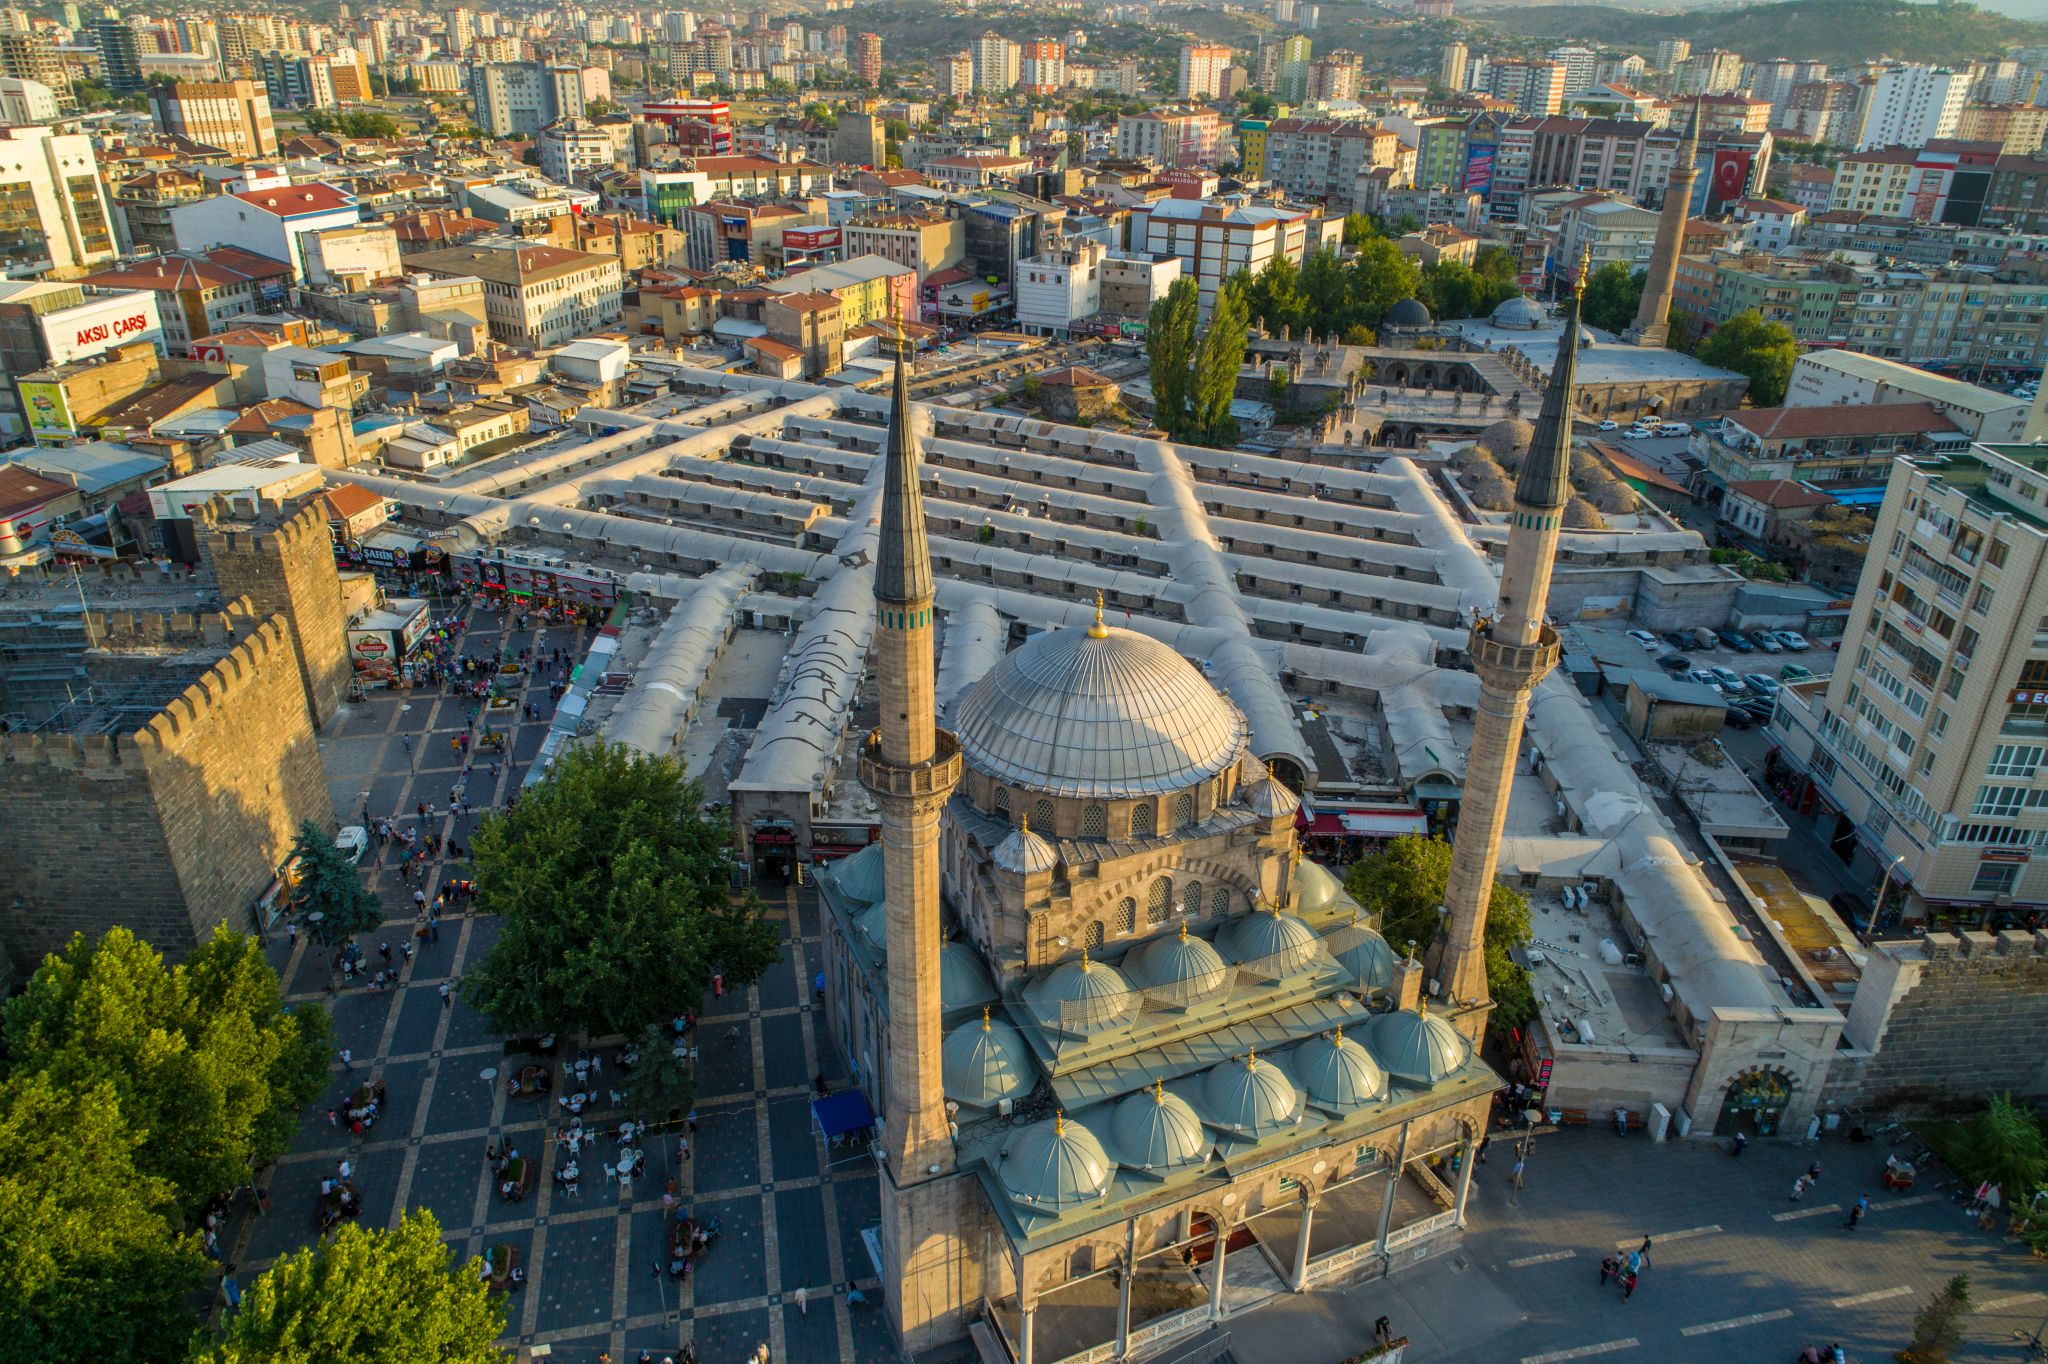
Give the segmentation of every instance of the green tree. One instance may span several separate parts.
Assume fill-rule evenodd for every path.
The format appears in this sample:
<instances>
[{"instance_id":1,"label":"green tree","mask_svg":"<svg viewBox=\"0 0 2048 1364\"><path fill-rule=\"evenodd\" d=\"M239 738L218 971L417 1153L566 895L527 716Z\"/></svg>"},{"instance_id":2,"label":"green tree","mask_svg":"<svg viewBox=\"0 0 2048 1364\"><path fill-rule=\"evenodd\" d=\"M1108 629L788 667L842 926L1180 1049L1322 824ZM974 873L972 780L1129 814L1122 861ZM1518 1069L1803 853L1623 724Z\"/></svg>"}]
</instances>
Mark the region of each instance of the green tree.
<instances>
[{"instance_id":1,"label":"green tree","mask_svg":"<svg viewBox=\"0 0 2048 1364\"><path fill-rule=\"evenodd\" d=\"M650 1025L639 1034L636 1043L639 1061L624 1077L624 1088L632 1111L643 1114L665 1116L689 1111L694 1101L696 1089L694 1068L688 1063L687 1055L677 1055L678 1045L667 1024L658 1023Z\"/></svg>"},{"instance_id":2,"label":"green tree","mask_svg":"<svg viewBox=\"0 0 2048 1364\"><path fill-rule=\"evenodd\" d=\"M1396 838L1347 869L1344 880L1347 892L1367 911L1380 915L1381 933L1397 952L1404 952L1411 941L1420 953L1439 933L1452 856L1452 846L1443 840L1409 835ZM1531 931L1528 903L1520 893L1496 880L1489 901L1484 943L1490 994L1497 1004L1489 1022L1497 1029L1506 1030L1534 1016L1536 1004L1526 970L1512 959L1511 949L1527 942Z\"/></svg>"},{"instance_id":3,"label":"green tree","mask_svg":"<svg viewBox=\"0 0 2048 1364\"><path fill-rule=\"evenodd\" d=\"M299 877L294 896L296 911L305 918L308 933L322 946L332 948L359 933L374 931L385 919L381 898L365 887L357 867L351 863L325 831L310 820L302 823L294 849Z\"/></svg>"},{"instance_id":4,"label":"green tree","mask_svg":"<svg viewBox=\"0 0 2048 1364\"><path fill-rule=\"evenodd\" d=\"M120 1099L111 1083L67 1089L42 1072L13 1073L0 1088L0 1283L0 1359L182 1361L197 1323L185 1301L201 1282L207 1264L195 1239L179 1236L176 1192L167 1180L140 1172L134 1159L145 1137L122 1119Z\"/></svg>"},{"instance_id":5,"label":"green tree","mask_svg":"<svg viewBox=\"0 0 2048 1364\"><path fill-rule=\"evenodd\" d=\"M1178 439L1187 431L1192 362L1195 351L1195 331L1199 308L1199 287L1195 278L1184 276L1174 281L1167 295L1153 304L1148 313L1146 340L1150 382L1155 402L1155 422L1170 439Z\"/></svg>"},{"instance_id":6,"label":"green tree","mask_svg":"<svg viewBox=\"0 0 2048 1364\"><path fill-rule=\"evenodd\" d=\"M1230 410L1238 375L1243 365L1248 325L1243 273L1225 281L1219 289L1208 327L1201 339L1196 356L1191 395L1193 439L1215 448L1227 448L1237 441L1237 424Z\"/></svg>"},{"instance_id":7,"label":"green tree","mask_svg":"<svg viewBox=\"0 0 2048 1364\"><path fill-rule=\"evenodd\" d=\"M1354 324L1343 330L1342 343L1346 345L1368 347L1377 346L1377 336L1373 330L1361 324ZM1365 377L1370 377L1371 366L1367 364Z\"/></svg>"},{"instance_id":8,"label":"green tree","mask_svg":"<svg viewBox=\"0 0 2048 1364\"><path fill-rule=\"evenodd\" d=\"M824 127L836 129L839 111L822 101L815 101L804 106L803 111L805 115Z\"/></svg>"},{"instance_id":9,"label":"green tree","mask_svg":"<svg viewBox=\"0 0 2048 1364\"><path fill-rule=\"evenodd\" d=\"M1974 1309L1970 1296L1970 1281L1967 1275L1957 1275L1950 1278L1914 1317L1912 1344L1897 1357L1905 1364L1947 1364L1951 1351L1963 1343L1964 1322Z\"/></svg>"},{"instance_id":10,"label":"green tree","mask_svg":"<svg viewBox=\"0 0 2048 1364\"><path fill-rule=\"evenodd\" d=\"M512 1357L494 1343L504 1326L502 1303L491 1295L475 1261L456 1265L431 1212L421 1209L408 1214L394 1231L372 1231L346 1223L331 1243L314 1246L283 1259L254 1281L220 1341L194 1354L192 1364L323 1364L334 1360L433 1361L437 1364L497 1364Z\"/></svg>"},{"instance_id":11,"label":"green tree","mask_svg":"<svg viewBox=\"0 0 2048 1364\"><path fill-rule=\"evenodd\" d=\"M1267 331L1276 335L1284 328L1297 335L1306 323L1308 312L1308 300L1301 287L1301 271L1290 258L1282 253L1275 255L1257 275L1249 276L1246 286L1246 299L1250 317L1257 320Z\"/></svg>"},{"instance_id":12,"label":"green tree","mask_svg":"<svg viewBox=\"0 0 2048 1364\"><path fill-rule=\"evenodd\" d=\"M1354 212L1346 215L1343 226L1343 245L1355 247L1379 235L1373 220L1368 214Z\"/></svg>"},{"instance_id":13,"label":"green tree","mask_svg":"<svg viewBox=\"0 0 2048 1364\"><path fill-rule=\"evenodd\" d=\"M77 934L62 955L47 957L22 994L6 1004L0 1030L15 1068L9 1074L43 1073L67 1087L112 1086L126 1122L144 1141L136 1160L143 1174L170 1182L188 1212L248 1180L252 1165L274 1159L288 1147L301 1110L325 1087L330 1033L326 1013L314 1004L285 1009L277 975L252 938L219 929L180 966L168 968L155 950L118 926L94 943Z\"/></svg>"},{"instance_id":14,"label":"green tree","mask_svg":"<svg viewBox=\"0 0 2048 1364\"><path fill-rule=\"evenodd\" d=\"M1647 271L1632 272L1622 262L1608 262L1591 272L1587 279L1581 306L1583 320L1592 326L1611 332L1621 332L1633 323L1646 282Z\"/></svg>"},{"instance_id":15,"label":"green tree","mask_svg":"<svg viewBox=\"0 0 2048 1364\"><path fill-rule=\"evenodd\" d=\"M1277 112L1278 104L1272 95L1258 91L1250 91L1241 97L1240 102L1241 111L1249 118L1270 118Z\"/></svg>"},{"instance_id":16,"label":"green tree","mask_svg":"<svg viewBox=\"0 0 2048 1364\"><path fill-rule=\"evenodd\" d=\"M608 98L600 96L586 102L585 113L588 117L595 118L606 116L620 112L620 106Z\"/></svg>"},{"instance_id":17,"label":"green tree","mask_svg":"<svg viewBox=\"0 0 2048 1364\"><path fill-rule=\"evenodd\" d=\"M505 926L477 968L463 976L462 993L500 1032L580 1031L588 1036L631 1035L698 1003L717 971L732 985L747 985L779 957L777 936L752 893L736 904L729 893L731 870L729 826L702 813L700 792L673 757L646 758L622 746L600 742L570 747L512 809L485 816L472 841L479 898L494 908Z\"/></svg>"},{"instance_id":18,"label":"green tree","mask_svg":"<svg viewBox=\"0 0 2048 1364\"><path fill-rule=\"evenodd\" d=\"M1773 407L1782 402L1800 349L1793 333L1779 322L1763 320L1755 310L1748 310L1726 320L1694 352L1702 362L1749 376L1748 399L1757 407Z\"/></svg>"},{"instance_id":19,"label":"green tree","mask_svg":"<svg viewBox=\"0 0 2048 1364\"><path fill-rule=\"evenodd\" d=\"M1268 373L1268 401L1278 410L1284 410L1291 385L1291 375L1287 366L1275 364Z\"/></svg>"},{"instance_id":20,"label":"green tree","mask_svg":"<svg viewBox=\"0 0 2048 1364\"><path fill-rule=\"evenodd\" d=\"M1394 303L1417 295L1421 284L1421 272L1415 261L1401 252L1391 239L1377 238L1360 244L1345 270L1349 311L1343 320L1343 326L1359 323L1376 329Z\"/></svg>"},{"instance_id":21,"label":"green tree","mask_svg":"<svg viewBox=\"0 0 2048 1364\"><path fill-rule=\"evenodd\" d=\"M2009 1094L1991 1095L1985 1111L1962 1128L1955 1153L1956 1164L1970 1180L2000 1185L2009 1201L2022 1200L2048 1178L2048 1146L2039 1123L2025 1107L2014 1103Z\"/></svg>"},{"instance_id":22,"label":"green tree","mask_svg":"<svg viewBox=\"0 0 2048 1364\"><path fill-rule=\"evenodd\" d=\"M1494 284L1514 286L1520 269L1518 258L1506 248L1488 243L1478 248L1472 267L1476 274Z\"/></svg>"},{"instance_id":23,"label":"green tree","mask_svg":"<svg viewBox=\"0 0 2048 1364\"><path fill-rule=\"evenodd\" d=\"M1307 301L1304 328L1320 335L1341 333L1360 318L1353 317L1348 295L1349 281L1341 257L1335 250L1326 248L1311 253L1305 258L1300 275L1300 292Z\"/></svg>"}]
</instances>

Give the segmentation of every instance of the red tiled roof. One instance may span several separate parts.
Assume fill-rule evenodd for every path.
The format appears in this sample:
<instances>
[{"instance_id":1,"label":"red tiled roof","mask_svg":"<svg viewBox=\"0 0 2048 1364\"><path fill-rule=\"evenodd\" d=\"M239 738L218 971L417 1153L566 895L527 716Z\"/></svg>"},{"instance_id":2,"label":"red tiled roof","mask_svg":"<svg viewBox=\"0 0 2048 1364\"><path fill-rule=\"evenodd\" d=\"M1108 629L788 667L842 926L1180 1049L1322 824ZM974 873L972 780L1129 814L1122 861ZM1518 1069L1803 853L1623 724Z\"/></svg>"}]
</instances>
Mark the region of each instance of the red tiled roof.
<instances>
[{"instance_id":1,"label":"red tiled roof","mask_svg":"<svg viewBox=\"0 0 2048 1364\"><path fill-rule=\"evenodd\" d=\"M335 516L345 519L360 513L380 508L385 503L383 496L360 485L349 483L337 483L324 488L324 497L331 511Z\"/></svg>"},{"instance_id":2,"label":"red tiled roof","mask_svg":"<svg viewBox=\"0 0 2048 1364\"><path fill-rule=\"evenodd\" d=\"M1830 405L1752 409L1734 412L1726 418L1762 440L1786 440L1834 437L1849 438L1911 433L1932 434L1958 430L1952 421L1926 402Z\"/></svg>"},{"instance_id":3,"label":"red tiled roof","mask_svg":"<svg viewBox=\"0 0 2048 1364\"><path fill-rule=\"evenodd\" d=\"M1835 500L1826 494L1813 491L1801 484L1790 480L1751 480L1734 482L1729 485L1730 492L1775 509L1788 509L1832 504Z\"/></svg>"},{"instance_id":4,"label":"red tiled roof","mask_svg":"<svg viewBox=\"0 0 2048 1364\"><path fill-rule=\"evenodd\" d=\"M253 206L280 216L355 208L354 198L331 186L320 182L273 189L234 192L233 196Z\"/></svg>"}]
</instances>

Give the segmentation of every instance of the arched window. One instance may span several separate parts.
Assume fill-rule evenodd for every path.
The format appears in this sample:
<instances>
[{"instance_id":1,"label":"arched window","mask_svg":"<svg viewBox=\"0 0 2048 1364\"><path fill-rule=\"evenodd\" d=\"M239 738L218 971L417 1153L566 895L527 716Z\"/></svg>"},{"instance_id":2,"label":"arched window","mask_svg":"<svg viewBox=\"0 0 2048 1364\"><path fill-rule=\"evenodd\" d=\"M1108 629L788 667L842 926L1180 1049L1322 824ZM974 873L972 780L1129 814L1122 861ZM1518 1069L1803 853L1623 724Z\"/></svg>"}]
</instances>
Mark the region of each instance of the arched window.
<instances>
[{"instance_id":1,"label":"arched window","mask_svg":"<svg viewBox=\"0 0 2048 1364\"><path fill-rule=\"evenodd\" d=\"M1118 903L1115 913L1115 928L1119 936L1128 935L1136 929L1136 901L1130 897L1126 897Z\"/></svg>"},{"instance_id":2,"label":"arched window","mask_svg":"<svg viewBox=\"0 0 2048 1364\"><path fill-rule=\"evenodd\" d=\"M1150 801L1139 803L1133 807L1131 815L1131 837L1136 838L1153 836L1155 826L1155 809Z\"/></svg>"},{"instance_id":3,"label":"arched window","mask_svg":"<svg viewBox=\"0 0 2048 1364\"><path fill-rule=\"evenodd\" d=\"M1183 913L1190 916L1197 916L1201 913L1202 899L1202 884L1198 881L1191 880L1183 884Z\"/></svg>"},{"instance_id":4,"label":"arched window","mask_svg":"<svg viewBox=\"0 0 2048 1364\"><path fill-rule=\"evenodd\" d=\"M999 787L994 796L994 813L996 817L1006 822L1010 819L1011 808L1009 790Z\"/></svg>"},{"instance_id":5,"label":"arched window","mask_svg":"<svg viewBox=\"0 0 2048 1364\"><path fill-rule=\"evenodd\" d=\"M1176 829L1184 828L1194 823L1194 801L1192 795L1184 793L1176 798L1173 807L1173 824Z\"/></svg>"},{"instance_id":6,"label":"arched window","mask_svg":"<svg viewBox=\"0 0 2048 1364\"><path fill-rule=\"evenodd\" d=\"M1069 1279L1080 1279L1094 1272L1094 1253L1092 1247L1083 1246L1074 1250L1069 1259Z\"/></svg>"},{"instance_id":7,"label":"arched window","mask_svg":"<svg viewBox=\"0 0 2048 1364\"><path fill-rule=\"evenodd\" d=\"M1098 804L1090 804L1084 808L1081 826L1081 836L1087 838L1102 838L1106 836L1106 817L1104 807Z\"/></svg>"},{"instance_id":8,"label":"arched window","mask_svg":"<svg viewBox=\"0 0 2048 1364\"><path fill-rule=\"evenodd\" d=\"M1215 915L1221 915L1229 912L1231 900L1230 893L1227 888L1218 887L1213 893L1211 900L1211 913Z\"/></svg>"},{"instance_id":9,"label":"arched window","mask_svg":"<svg viewBox=\"0 0 2048 1364\"><path fill-rule=\"evenodd\" d=\"M1172 883L1170 878L1162 877L1154 881L1149 889L1146 915L1148 924L1162 924L1169 916L1172 904Z\"/></svg>"},{"instance_id":10,"label":"arched window","mask_svg":"<svg viewBox=\"0 0 2048 1364\"><path fill-rule=\"evenodd\" d=\"M1103 946L1105 939L1105 927L1100 921L1092 921L1087 925L1083 935L1084 946L1091 951L1099 950Z\"/></svg>"},{"instance_id":11,"label":"arched window","mask_svg":"<svg viewBox=\"0 0 2048 1364\"><path fill-rule=\"evenodd\" d=\"M1053 802L1048 799L1039 799L1034 804L1031 816L1032 824L1038 832L1050 837L1055 831L1055 815Z\"/></svg>"}]
</instances>

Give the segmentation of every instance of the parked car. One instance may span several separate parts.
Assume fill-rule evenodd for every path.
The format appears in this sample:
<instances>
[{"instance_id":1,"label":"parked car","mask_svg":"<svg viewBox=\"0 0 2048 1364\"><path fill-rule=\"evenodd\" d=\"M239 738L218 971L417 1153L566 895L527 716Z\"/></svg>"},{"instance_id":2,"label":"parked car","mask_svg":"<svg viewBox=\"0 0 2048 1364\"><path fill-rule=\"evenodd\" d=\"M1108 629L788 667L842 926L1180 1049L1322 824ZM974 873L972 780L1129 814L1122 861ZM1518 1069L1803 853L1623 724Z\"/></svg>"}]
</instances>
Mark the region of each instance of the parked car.
<instances>
[{"instance_id":1,"label":"parked car","mask_svg":"<svg viewBox=\"0 0 2048 1364\"><path fill-rule=\"evenodd\" d=\"M1799 632L1791 630L1780 630L1774 632L1778 641L1784 648L1794 651L1805 651L1810 647L1808 642Z\"/></svg>"},{"instance_id":2,"label":"parked car","mask_svg":"<svg viewBox=\"0 0 2048 1364\"><path fill-rule=\"evenodd\" d=\"M1747 685L1761 696L1768 698L1775 697L1781 688L1779 682L1765 674L1757 673L1744 674L1744 680Z\"/></svg>"},{"instance_id":3,"label":"parked car","mask_svg":"<svg viewBox=\"0 0 2048 1364\"><path fill-rule=\"evenodd\" d=\"M360 863L369 846L369 835L366 826L350 825L342 828L337 833L334 841L337 848L350 864Z\"/></svg>"},{"instance_id":4,"label":"parked car","mask_svg":"<svg viewBox=\"0 0 2048 1364\"><path fill-rule=\"evenodd\" d=\"M1604 432L1618 430L1620 423L1609 418L1598 423L1596 429Z\"/></svg>"},{"instance_id":5,"label":"parked car","mask_svg":"<svg viewBox=\"0 0 2048 1364\"><path fill-rule=\"evenodd\" d=\"M1740 730L1745 730L1758 726L1761 722L1758 717L1751 712L1739 706L1731 706L1724 713L1724 724Z\"/></svg>"},{"instance_id":6,"label":"parked car","mask_svg":"<svg viewBox=\"0 0 2048 1364\"><path fill-rule=\"evenodd\" d=\"M1801 665L1794 663L1788 663L1781 667L1779 676L1784 682L1789 683L1811 680L1814 676L1812 671Z\"/></svg>"},{"instance_id":7,"label":"parked car","mask_svg":"<svg viewBox=\"0 0 2048 1364\"><path fill-rule=\"evenodd\" d=\"M1776 654L1782 652L1783 647L1776 638L1773 632L1764 630L1756 630L1749 633L1749 637L1754 645L1759 649L1768 654Z\"/></svg>"},{"instance_id":8,"label":"parked car","mask_svg":"<svg viewBox=\"0 0 2048 1364\"><path fill-rule=\"evenodd\" d=\"M1872 911L1870 901L1863 896L1849 892L1838 892L1830 897L1829 904L1851 929L1861 932L1869 921Z\"/></svg>"},{"instance_id":9,"label":"parked car","mask_svg":"<svg viewBox=\"0 0 2048 1364\"><path fill-rule=\"evenodd\" d=\"M1656 435L1667 438L1689 436L1693 430L1691 424L1680 422L1661 423L1657 428Z\"/></svg>"},{"instance_id":10,"label":"parked car","mask_svg":"<svg viewBox=\"0 0 2048 1364\"><path fill-rule=\"evenodd\" d=\"M1744 679L1729 669L1719 666L1710 669L1716 681L1728 694L1739 696L1748 690Z\"/></svg>"},{"instance_id":11,"label":"parked car","mask_svg":"<svg viewBox=\"0 0 2048 1364\"><path fill-rule=\"evenodd\" d=\"M1696 627L1689 631L1693 645L1696 649L1707 650L1715 649L1719 643L1718 637L1714 631L1701 627Z\"/></svg>"},{"instance_id":12,"label":"parked car","mask_svg":"<svg viewBox=\"0 0 2048 1364\"><path fill-rule=\"evenodd\" d=\"M1674 653L1661 656L1656 661L1658 666L1676 677L1681 677L1692 671L1692 660L1686 656Z\"/></svg>"},{"instance_id":13,"label":"parked car","mask_svg":"<svg viewBox=\"0 0 2048 1364\"><path fill-rule=\"evenodd\" d=\"M1667 631L1660 637L1665 643L1678 650L1684 650L1692 647L1692 642L1688 634L1677 631Z\"/></svg>"},{"instance_id":14,"label":"parked car","mask_svg":"<svg viewBox=\"0 0 2048 1364\"><path fill-rule=\"evenodd\" d=\"M1706 668L1694 668L1686 674L1687 679L1705 686L1718 688L1718 682L1713 672Z\"/></svg>"},{"instance_id":15,"label":"parked car","mask_svg":"<svg viewBox=\"0 0 2048 1364\"><path fill-rule=\"evenodd\" d=\"M1775 716L1775 703L1773 699L1752 696L1742 699L1739 704L1761 722L1768 722Z\"/></svg>"},{"instance_id":16,"label":"parked car","mask_svg":"<svg viewBox=\"0 0 2048 1364\"><path fill-rule=\"evenodd\" d=\"M1750 640L1740 633L1732 630L1723 630L1715 632L1722 644L1738 653L1745 654L1754 652L1756 647Z\"/></svg>"},{"instance_id":17,"label":"parked car","mask_svg":"<svg viewBox=\"0 0 2048 1364\"><path fill-rule=\"evenodd\" d=\"M1636 642L1646 651L1653 652L1659 649L1660 643L1656 636L1647 630L1637 629L1630 629L1625 632L1627 636Z\"/></svg>"}]
</instances>

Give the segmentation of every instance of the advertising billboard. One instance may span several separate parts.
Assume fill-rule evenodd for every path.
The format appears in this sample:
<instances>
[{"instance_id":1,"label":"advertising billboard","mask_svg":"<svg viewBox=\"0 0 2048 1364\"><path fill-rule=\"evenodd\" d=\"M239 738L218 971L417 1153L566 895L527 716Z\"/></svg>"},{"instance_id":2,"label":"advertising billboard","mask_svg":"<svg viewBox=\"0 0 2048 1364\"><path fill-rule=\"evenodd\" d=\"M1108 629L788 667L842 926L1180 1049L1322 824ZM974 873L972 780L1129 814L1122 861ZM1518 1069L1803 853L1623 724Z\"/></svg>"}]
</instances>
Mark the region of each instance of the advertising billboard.
<instances>
[{"instance_id":1,"label":"advertising billboard","mask_svg":"<svg viewBox=\"0 0 2048 1364\"><path fill-rule=\"evenodd\" d=\"M842 229L837 227L808 227L783 230L782 239L784 248L808 251L840 246L843 238Z\"/></svg>"},{"instance_id":2,"label":"advertising billboard","mask_svg":"<svg viewBox=\"0 0 2048 1364\"><path fill-rule=\"evenodd\" d=\"M1461 187L1465 191L1478 193L1483 196L1489 194L1493 177L1497 151L1497 143L1473 143L1468 146Z\"/></svg>"},{"instance_id":3,"label":"advertising billboard","mask_svg":"<svg viewBox=\"0 0 2048 1364\"><path fill-rule=\"evenodd\" d=\"M52 365L98 355L118 346L144 340L163 350L164 333L154 292L133 291L92 298L80 305L43 314L37 321Z\"/></svg>"},{"instance_id":4,"label":"advertising billboard","mask_svg":"<svg viewBox=\"0 0 2048 1364\"><path fill-rule=\"evenodd\" d=\"M29 431L39 442L67 440L75 434L76 429L62 384L51 382L21 382L18 387Z\"/></svg>"}]
</instances>

